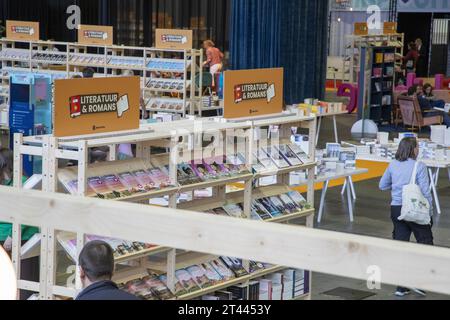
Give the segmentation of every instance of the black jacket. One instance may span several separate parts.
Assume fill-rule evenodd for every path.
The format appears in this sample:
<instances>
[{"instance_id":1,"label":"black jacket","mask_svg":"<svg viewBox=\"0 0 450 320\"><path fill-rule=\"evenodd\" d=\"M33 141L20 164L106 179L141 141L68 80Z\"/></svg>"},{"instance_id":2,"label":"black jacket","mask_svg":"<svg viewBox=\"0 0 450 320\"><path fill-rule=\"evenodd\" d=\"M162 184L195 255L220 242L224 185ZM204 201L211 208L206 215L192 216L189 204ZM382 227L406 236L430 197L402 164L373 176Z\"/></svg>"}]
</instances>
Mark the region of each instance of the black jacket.
<instances>
[{"instance_id":1,"label":"black jacket","mask_svg":"<svg viewBox=\"0 0 450 320\"><path fill-rule=\"evenodd\" d=\"M92 284L86 288L77 296L75 300L110 300L108 301L114 300L125 301L132 300L130 301L137 300L141 300L135 296L123 291L119 290L117 286L114 282L110 281L101 281Z\"/></svg>"}]
</instances>

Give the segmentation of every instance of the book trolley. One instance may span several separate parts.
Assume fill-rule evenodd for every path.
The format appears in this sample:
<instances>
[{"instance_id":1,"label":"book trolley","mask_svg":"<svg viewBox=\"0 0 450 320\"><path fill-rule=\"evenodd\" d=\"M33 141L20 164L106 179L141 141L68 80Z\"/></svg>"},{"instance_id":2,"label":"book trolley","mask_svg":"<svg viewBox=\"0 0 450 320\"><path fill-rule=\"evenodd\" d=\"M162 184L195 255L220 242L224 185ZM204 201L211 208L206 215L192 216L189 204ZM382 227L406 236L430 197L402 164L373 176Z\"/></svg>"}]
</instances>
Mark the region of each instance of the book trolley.
<instances>
[{"instance_id":1,"label":"book trolley","mask_svg":"<svg viewBox=\"0 0 450 320\"><path fill-rule=\"evenodd\" d=\"M254 169L254 151L270 143L289 144L293 127L308 130L310 137L315 137L316 116L306 117L291 112L269 117L238 121L229 121L219 118L182 120L171 123L143 125L139 130L65 138L57 138L52 136L24 137L17 133L14 138L15 149L14 186L21 188L22 165L23 157L31 155L43 157L42 190L52 192L68 192L81 197L92 196L88 181L92 176L142 169L149 163L166 167L170 181L156 189L130 194L124 192L110 200L138 203L150 206L148 200L167 196L169 207L198 212L205 212L225 205L242 204L243 218L252 219L252 201L289 192L289 175L295 171L307 171L307 203L314 204L314 187L315 155L314 139L309 140L309 151L305 162L283 168ZM181 294L176 294L177 270L208 262L219 258L210 254L183 251L159 246L152 246L116 257L116 270L114 281L121 284L148 276L149 269L156 274L165 274L167 287L174 294L170 299L195 299L238 284L248 285L249 281L287 269L281 266L267 265L251 272L252 261L241 261L247 273ZM80 230L61 231L57 230L41 230L41 269L40 283L33 283L19 279L19 288L39 292L40 299L53 299L57 297L75 297L81 286L78 276L73 286L58 284L55 275L57 267L56 247L66 236L73 240L77 251L71 254L74 264L78 265L77 257L89 237ZM247 168L236 174L188 184L181 184L177 165L188 155L192 160L203 156L214 146L214 152L228 154L227 140L245 154L245 161L240 168ZM275 223L289 223L297 220L302 224L306 218L306 227L313 228L314 208L311 204L296 212L264 220ZM107 162L88 165L88 149L108 145L111 151ZM126 143L136 144L136 159L116 161L116 146ZM177 201L180 194L200 190L212 187L212 197L181 202ZM13 260L16 270L20 270L20 228L15 227L13 231L18 236L13 246ZM305 293L293 298L298 299L310 299L311 275L305 271ZM278 126L277 134L271 134L269 140L258 138L268 126ZM276 185L260 187L259 180L267 176L277 176ZM77 166L61 169L57 168L60 159L78 161ZM242 186L241 191L227 191L229 184L238 183ZM165 153L157 154L153 148L166 149ZM201 154L193 154L199 151L193 146L201 146ZM77 181L74 189L70 182ZM210 142L205 148L205 141Z\"/></svg>"},{"instance_id":2,"label":"book trolley","mask_svg":"<svg viewBox=\"0 0 450 320\"><path fill-rule=\"evenodd\" d=\"M182 50L147 48L143 47L109 46L88 45L75 43L43 41L29 42L1 39L0 64L1 68L0 87L0 94L8 99L9 94L9 77L11 73L40 73L49 74L58 79L70 78L76 75L80 75L83 68L90 67L98 70L94 77L104 77L119 76L126 71L132 71L141 77L142 98L148 111L152 113L159 112L178 114L184 117L188 114L193 114L202 110L202 89L200 85L202 80L203 50Z\"/></svg>"}]
</instances>

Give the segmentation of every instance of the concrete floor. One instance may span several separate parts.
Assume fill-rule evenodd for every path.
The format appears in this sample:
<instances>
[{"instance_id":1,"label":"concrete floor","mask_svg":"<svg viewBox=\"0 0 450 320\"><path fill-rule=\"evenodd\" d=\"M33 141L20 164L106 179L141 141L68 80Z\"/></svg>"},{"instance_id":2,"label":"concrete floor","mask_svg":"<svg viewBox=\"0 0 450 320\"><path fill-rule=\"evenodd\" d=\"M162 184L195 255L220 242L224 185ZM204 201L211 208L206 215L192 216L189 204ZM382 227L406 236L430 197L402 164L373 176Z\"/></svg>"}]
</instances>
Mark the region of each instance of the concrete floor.
<instances>
[{"instance_id":1,"label":"concrete floor","mask_svg":"<svg viewBox=\"0 0 450 320\"><path fill-rule=\"evenodd\" d=\"M327 196L323 219L320 224L316 224L316 228L335 231L390 239L392 235L392 223L390 219L390 192L385 193L378 190L378 179L360 182L355 184L357 199L354 203L355 221L350 223L345 199L340 194L341 187L329 189ZM383 285L381 290L368 290L365 281L342 278L322 274L314 273L312 282L313 300L339 300L339 298L324 295L323 292L339 287L343 287L376 293L367 300L398 300L393 294L396 287ZM434 215L434 234L436 246L450 247L450 183L446 172L442 172L439 186L439 192L443 214L440 216ZM338 126L341 140L350 139L350 128L356 120L353 115L338 117ZM332 132L333 128L331 120L327 119L324 123L319 147L324 145L327 141L334 141ZM426 299L450 300L450 296L445 296L429 293ZM402 299L425 299L413 294ZM320 190L316 195L316 209L320 200Z\"/></svg>"}]
</instances>

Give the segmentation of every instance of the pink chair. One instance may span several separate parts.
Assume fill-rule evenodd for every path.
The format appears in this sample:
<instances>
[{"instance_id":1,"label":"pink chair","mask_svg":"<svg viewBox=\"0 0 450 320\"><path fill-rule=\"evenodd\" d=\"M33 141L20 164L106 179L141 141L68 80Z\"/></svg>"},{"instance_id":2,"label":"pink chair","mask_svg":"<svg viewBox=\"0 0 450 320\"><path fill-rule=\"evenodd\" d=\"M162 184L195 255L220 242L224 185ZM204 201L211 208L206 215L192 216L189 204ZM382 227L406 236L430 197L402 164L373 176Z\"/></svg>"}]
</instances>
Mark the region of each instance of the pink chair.
<instances>
[{"instance_id":1,"label":"pink chair","mask_svg":"<svg viewBox=\"0 0 450 320\"><path fill-rule=\"evenodd\" d=\"M437 116L423 117L421 109L418 101L416 97L412 97L400 96L398 99L399 106L402 115L403 125L412 127L413 132L416 127L419 127L419 131L424 127L434 125L441 125L443 120L442 116Z\"/></svg>"}]
</instances>

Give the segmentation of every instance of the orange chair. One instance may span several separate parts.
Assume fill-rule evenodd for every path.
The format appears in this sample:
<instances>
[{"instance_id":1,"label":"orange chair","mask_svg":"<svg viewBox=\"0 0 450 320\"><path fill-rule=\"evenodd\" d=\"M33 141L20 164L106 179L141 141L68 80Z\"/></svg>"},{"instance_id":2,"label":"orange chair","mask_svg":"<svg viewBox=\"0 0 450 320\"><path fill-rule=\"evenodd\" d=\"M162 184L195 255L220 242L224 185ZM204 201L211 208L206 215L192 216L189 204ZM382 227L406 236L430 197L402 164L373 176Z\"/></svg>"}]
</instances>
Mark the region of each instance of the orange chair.
<instances>
[{"instance_id":1,"label":"orange chair","mask_svg":"<svg viewBox=\"0 0 450 320\"><path fill-rule=\"evenodd\" d=\"M434 125L438 125L442 124L443 118L442 116L436 115L428 117L422 115L422 111L419 104L417 97L413 97L399 96L398 101L404 125L412 127L413 132L416 127L418 127L420 131L424 127Z\"/></svg>"}]
</instances>

